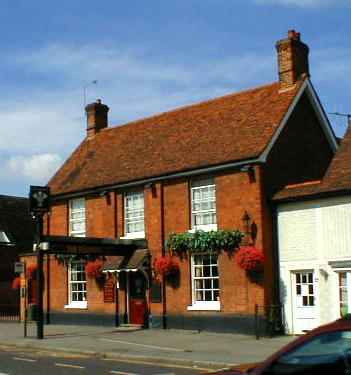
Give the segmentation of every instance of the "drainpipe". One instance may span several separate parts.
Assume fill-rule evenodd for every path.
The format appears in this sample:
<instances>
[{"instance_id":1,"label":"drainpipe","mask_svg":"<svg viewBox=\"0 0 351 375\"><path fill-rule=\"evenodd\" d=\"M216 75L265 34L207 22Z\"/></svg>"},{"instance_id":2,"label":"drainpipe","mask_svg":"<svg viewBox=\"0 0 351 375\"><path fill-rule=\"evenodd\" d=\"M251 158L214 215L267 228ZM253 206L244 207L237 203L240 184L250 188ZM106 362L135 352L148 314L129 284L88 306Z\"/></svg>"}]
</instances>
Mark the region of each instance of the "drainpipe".
<instances>
[{"instance_id":1,"label":"drainpipe","mask_svg":"<svg viewBox=\"0 0 351 375\"><path fill-rule=\"evenodd\" d=\"M164 214L164 189L162 181L160 184L160 197L161 203L160 201L161 215L161 246L162 256L166 255L165 254L165 235ZM167 329L167 313L166 294L167 296L166 289L165 277L163 274L162 279L162 302L163 300L162 307L163 311L162 316L162 324L164 329Z\"/></svg>"},{"instance_id":2,"label":"drainpipe","mask_svg":"<svg viewBox=\"0 0 351 375\"><path fill-rule=\"evenodd\" d=\"M129 306L130 300L130 294L129 296L130 290L130 274L129 270L127 271L126 272L126 305L127 323L128 325L130 322L130 304Z\"/></svg>"}]
</instances>

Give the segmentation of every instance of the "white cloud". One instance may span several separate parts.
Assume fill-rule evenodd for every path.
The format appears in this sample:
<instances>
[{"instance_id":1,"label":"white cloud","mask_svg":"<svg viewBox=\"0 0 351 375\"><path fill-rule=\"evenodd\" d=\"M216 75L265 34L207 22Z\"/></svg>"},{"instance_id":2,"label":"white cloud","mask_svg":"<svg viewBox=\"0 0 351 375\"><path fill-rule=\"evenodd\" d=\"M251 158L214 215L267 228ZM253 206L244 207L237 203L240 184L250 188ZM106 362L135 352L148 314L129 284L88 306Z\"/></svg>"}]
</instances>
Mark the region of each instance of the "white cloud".
<instances>
[{"instance_id":1,"label":"white cloud","mask_svg":"<svg viewBox=\"0 0 351 375\"><path fill-rule=\"evenodd\" d=\"M56 154L44 153L46 154L38 154L26 156L18 155L10 157L7 161L6 159L4 163L3 177L7 176L7 178L12 179L20 179L24 178L31 182L35 182L39 184L46 184L51 176L53 175L58 168L62 162L62 160L60 156Z\"/></svg>"},{"instance_id":2,"label":"white cloud","mask_svg":"<svg viewBox=\"0 0 351 375\"><path fill-rule=\"evenodd\" d=\"M275 5L292 6L296 6L302 8L316 8L328 6L337 6L350 5L350 4L349 0L255 0L256 3L263 4L271 4Z\"/></svg>"},{"instance_id":3,"label":"white cloud","mask_svg":"<svg viewBox=\"0 0 351 375\"><path fill-rule=\"evenodd\" d=\"M214 55L195 64L179 61L165 62L155 58L142 49L127 49L117 45L110 46L88 45L78 48L74 46L57 44L30 51L18 51L0 62L0 70L2 64L7 64L22 74L33 78L33 85L11 95L12 90L7 90L8 95L0 104L0 123L3 130L0 139L0 155L7 155L6 159L2 158L2 165L6 165L7 174L0 173L0 181L3 187L18 174L17 180L26 185L24 189L36 178L46 184L58 164L58 160L64 160L84 138L86 123L83 106L83 83L97 78L99 84L87 86L87 101L89 102L99 97L110 107L109 117L111 125L115 125L191 103L214 97L265 82L273 80L275 56L254 53L222 59Z\"/></svg>"}]
</instances>

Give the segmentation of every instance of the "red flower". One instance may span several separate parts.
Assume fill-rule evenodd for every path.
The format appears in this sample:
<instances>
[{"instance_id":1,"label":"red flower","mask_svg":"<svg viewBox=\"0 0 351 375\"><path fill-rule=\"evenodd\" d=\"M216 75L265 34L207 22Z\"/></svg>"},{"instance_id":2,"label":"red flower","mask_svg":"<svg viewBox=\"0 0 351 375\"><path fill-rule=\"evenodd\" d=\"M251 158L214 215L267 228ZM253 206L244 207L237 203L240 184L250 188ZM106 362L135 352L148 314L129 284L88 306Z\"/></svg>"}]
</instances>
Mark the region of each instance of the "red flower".
<instances>
[{"instance_id":1,"label":"red flower","mask_svg":"<svg viewBox=\"0 0 351 375\"><path fill-rule=\"evenodd\" d=\"M30 279L34 279L36 278L37 266L36 264L31 264L26 267L26 273L28 278Z\"/></svg>"},{"instance_id":2,"label":"red flower","mask_svg":"<svg viewBox=\"0 0 351 375\"><path fill-rule=\"evenodd\" d=\"M236 262L241 268L247 271L258 271L262 269L263 268L264 256L262 250L257 248L253 246L248 246L244 247L241 247L238 251L235 256Z\"/></svg>"},{"instance_id":3,"label":"red flower","mask_svg":"<svg viewBox=\"0 0 351 375\"><path fill-rule=\"evenodd\" d=\"M96 261L88 261L85 266L85 271L88 277L91 277L100 278L102 275L103 261L99 259L94 260Z\"/></svg>"},{"instance_id":4,"label":"red flower","mask_svg":"<svg viewBox=\"0 0 351 375\"><path fill-rule=\"evenodd\" d=\"M19 276L18 276L14 278L12 282L12 289L16 290L20 288L21 284L21 280Z\"/></svg>"},{"instance_id":5,"label":"red flower","mask_svg":"<svg viewBox=\"0 0 351 375\"><path fill-rule=\"evenodd\" d=\"M179 264L175 256L167 255L165 256L156 257L154 261L154 269L156 274L161 275L168 276L176 274L179 270Z\"/></svg>"}]
</instances>

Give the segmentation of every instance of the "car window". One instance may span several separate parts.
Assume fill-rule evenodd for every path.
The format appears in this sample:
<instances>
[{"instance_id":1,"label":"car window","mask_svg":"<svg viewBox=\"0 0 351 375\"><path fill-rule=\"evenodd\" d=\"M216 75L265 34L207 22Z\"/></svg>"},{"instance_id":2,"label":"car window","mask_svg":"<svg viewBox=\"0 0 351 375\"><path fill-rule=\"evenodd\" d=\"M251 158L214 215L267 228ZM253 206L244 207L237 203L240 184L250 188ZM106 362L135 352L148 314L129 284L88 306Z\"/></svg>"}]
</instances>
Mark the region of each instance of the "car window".
<instances>
[{"instance_id":1,"label":"car window","mask_svg":"<svg viewBox=\"0 0 351 375\"><path fill-rule=\"evenodd\" d=\"M283 355L270 366L267 370L262 373L265 375L306 375L325 374L342 375L351 374L351 331L341 331L322 334L316 337L287 353Z\"/></svg>"}]
</instances>

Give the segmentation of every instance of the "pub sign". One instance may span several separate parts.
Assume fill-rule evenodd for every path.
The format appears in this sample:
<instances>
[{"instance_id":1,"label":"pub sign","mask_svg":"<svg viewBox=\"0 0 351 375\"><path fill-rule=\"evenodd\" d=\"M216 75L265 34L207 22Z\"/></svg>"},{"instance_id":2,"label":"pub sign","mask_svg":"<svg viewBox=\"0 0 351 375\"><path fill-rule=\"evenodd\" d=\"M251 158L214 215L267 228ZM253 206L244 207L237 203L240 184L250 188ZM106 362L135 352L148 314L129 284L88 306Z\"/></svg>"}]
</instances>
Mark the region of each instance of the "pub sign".
<instances>
[{"instance_id":1,"label":"pub sign","mask_svg":"<svg viewBox=\"0 0 351 375\"><path fill-rule=\"evenodd\" d=\"M30 188L29 198L30 202L30 212L35 213L43 213L49 211L49 206L50 190L48 186L35 186L31 185Z\"/></svg>"}]
</instances>

